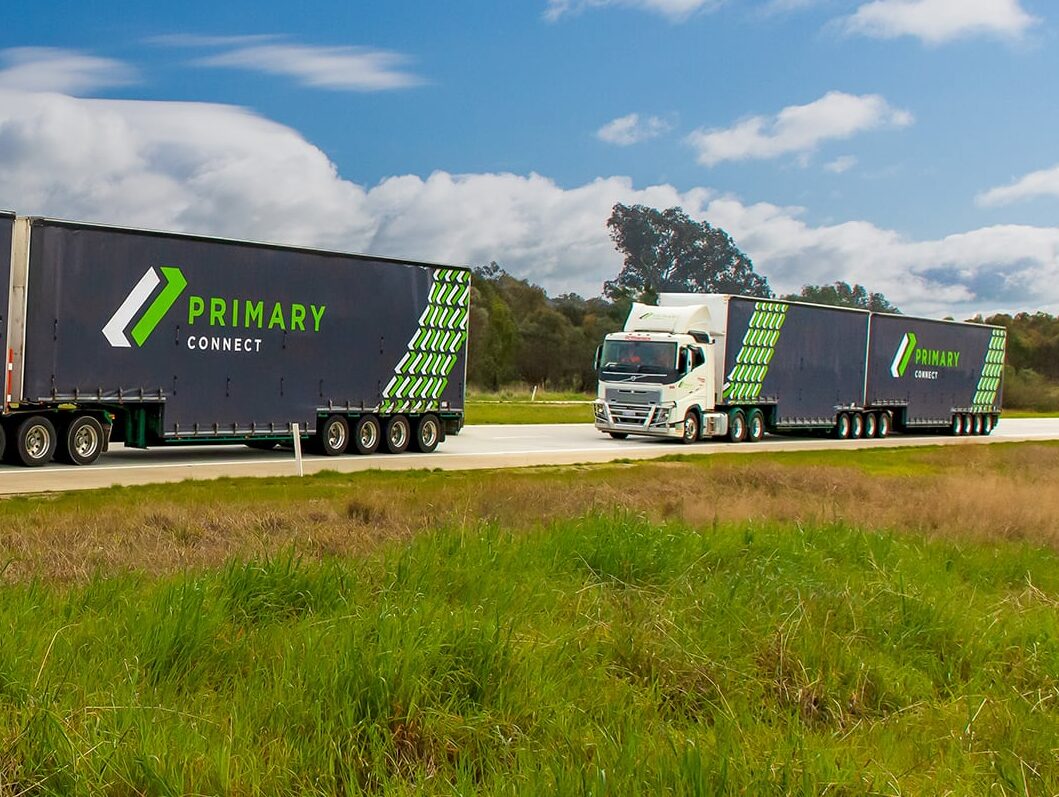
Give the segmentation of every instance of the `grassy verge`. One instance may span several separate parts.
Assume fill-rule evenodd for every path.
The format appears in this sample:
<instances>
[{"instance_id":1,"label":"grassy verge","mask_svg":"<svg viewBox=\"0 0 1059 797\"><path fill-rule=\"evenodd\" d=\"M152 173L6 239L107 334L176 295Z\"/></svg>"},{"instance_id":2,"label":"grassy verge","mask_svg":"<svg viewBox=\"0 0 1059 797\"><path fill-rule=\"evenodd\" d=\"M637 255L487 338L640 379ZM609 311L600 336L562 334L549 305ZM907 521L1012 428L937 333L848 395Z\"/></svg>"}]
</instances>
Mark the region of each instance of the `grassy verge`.
<instances>
[{"instance_id":1,"label":"grassy verge","mask_svg":"<svg viewBox=\"0 0 1059 797\"><path fill-rule=\"evenodd\" d=\"M483 402L468 400L465 413L466 424L539 424L562 423L591 423L593 419L593 412L591 404L569 403L548 403L523 401Z\"/></svg>"},{"instance_id":2,"label":"grassy verge","mask_svg":"<svg viewBox=\"0 0 1059 797\"><path fill-rule=\"evenodd\" d=\"M341 793L649 794L698 793L1054 793L1059 789L1059 527L1059 445L996 445L977 447L723 457L499 473L327 474L302 480L233 480L0 502L0 708L0 794Z\"/></svg>"},{"instance_id":3,"label":"grassy verge","mask_svg":"<svg viewBox=\"0 0 1059 797\"><path fill-rule=\"evenodd\" d=\"M547 423L590 423L594 420L591 405L594 395L572 392L538 391L531 401L532 389L524 386L515 386L500 391L488 392L472 389L468 391L466 406L466 423L471 424L524 424Z\"/></svg>"},{"instance_id":4,"label":"grassy verge","mask_svg":"<svg viewBox=\"0 0 1059 797\"><path fill-rule=\"evenodd\" d=\"M1043 410L1021 409L1005 409L1003 411L1002 417L1007 418L1036 418L1059 417L1059 410L1055 410L1047 411Z\"/></svg>"}]
</instances>

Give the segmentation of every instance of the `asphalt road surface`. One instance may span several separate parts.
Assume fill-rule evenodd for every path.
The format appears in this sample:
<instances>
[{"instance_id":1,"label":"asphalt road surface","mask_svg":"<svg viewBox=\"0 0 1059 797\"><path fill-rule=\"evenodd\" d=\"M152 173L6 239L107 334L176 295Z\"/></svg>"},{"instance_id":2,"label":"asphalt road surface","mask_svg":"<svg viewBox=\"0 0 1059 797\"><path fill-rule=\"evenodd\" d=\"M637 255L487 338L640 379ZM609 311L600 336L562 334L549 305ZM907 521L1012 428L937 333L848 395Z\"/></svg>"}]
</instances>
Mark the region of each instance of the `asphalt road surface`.
<instances>
[{"instance_id":1,"label":"asphalt road surface","mask_svg":"<svg viewBox=\"0 0 1059 797\"><path fill-rule=\"evenodd\" d=\"M347 472L369 470L449 469L454 470L602 462L618 459L646 459L675 454L745 453L834 448L866 448L925 445L974 445L994 442L1059 439L1059 418L1003 419L990 437L961 437L898 435L882 440L834 440L822 438L768 436L761 444L706 442L686 446L676 441L659 441L648 438L610 439L587 424L563 424L467 426L459 436L449 437L434 453L337 457L305 456L303 468L306 474L326 469ZM293 454L289 449L266 452L228 445L161 448L144 451L115 447L91 467L75 467L53 464L38 469L0 465L0 495L7 495L216 478L223 476L296 476Z\"/></svg>"}]
</instances>

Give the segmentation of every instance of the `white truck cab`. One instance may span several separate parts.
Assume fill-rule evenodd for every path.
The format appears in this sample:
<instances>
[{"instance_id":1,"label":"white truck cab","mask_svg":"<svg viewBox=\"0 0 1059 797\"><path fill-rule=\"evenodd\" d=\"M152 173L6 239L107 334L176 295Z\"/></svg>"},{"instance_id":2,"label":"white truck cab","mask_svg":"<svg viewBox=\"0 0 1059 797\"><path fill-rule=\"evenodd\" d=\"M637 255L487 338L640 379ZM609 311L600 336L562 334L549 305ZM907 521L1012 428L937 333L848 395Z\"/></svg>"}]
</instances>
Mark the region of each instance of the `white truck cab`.
<instances>
[{"instance_id":1,"label":"white truck cab","mask_svg":"<svg viewBox=\"0 0 1059 797\"><path fill-rule=\"evenodd\" d=\"M719 392L724 380L725 297L720 295L660 294L658 307L634 303L623 331L609 334L597 351L596 367L599 377L597 398L594 405L595 427L617 439L633 434L683 439L687 442L728 433L728 413L715 411L722 398Z\"/></svg>"}]
</instances>

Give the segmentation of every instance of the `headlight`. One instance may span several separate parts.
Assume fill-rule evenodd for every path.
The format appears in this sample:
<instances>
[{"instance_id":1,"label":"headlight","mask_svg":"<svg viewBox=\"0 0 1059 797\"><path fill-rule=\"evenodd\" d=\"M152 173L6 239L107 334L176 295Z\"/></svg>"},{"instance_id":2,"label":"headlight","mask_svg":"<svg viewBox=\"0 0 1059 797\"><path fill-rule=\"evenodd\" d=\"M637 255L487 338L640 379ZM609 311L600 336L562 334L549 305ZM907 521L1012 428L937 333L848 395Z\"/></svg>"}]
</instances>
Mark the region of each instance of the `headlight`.
<instances>
[{"instance_id":1,"label":"headlight","mask_svg":"<svg viewBox=\"0 0 1059 797\"><path fill-rule=\"evenodd\" d=\"M657 408L654 418L655 423L667 423L670 415L670 408Z\"/></svg>"},{"instance_id":2,"label":"headlight","mask_svg":"<svg viewBox=\"0 0 1059 797\"><path fill-rule=\"evenodd\" d=\"M602 420L606 420L606 414L605 405L602 403L594 403L594 412L595 418Z\"/></svg>"}]
</instances>

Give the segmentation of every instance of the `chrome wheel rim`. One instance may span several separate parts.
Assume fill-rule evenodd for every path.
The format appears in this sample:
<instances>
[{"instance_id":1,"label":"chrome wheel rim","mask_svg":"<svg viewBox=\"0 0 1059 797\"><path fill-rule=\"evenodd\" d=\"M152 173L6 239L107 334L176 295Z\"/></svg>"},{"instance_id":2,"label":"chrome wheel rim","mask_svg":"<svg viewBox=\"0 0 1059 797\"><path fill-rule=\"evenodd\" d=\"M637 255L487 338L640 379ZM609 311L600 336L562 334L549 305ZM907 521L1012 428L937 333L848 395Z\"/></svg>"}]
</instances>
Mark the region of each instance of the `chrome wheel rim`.
<instances>
[{"instance_id":1,"label":"chrome wheel rim","mask_svg":"<svg viewBox=\"0 0 1059 797\"><path fill-rule=\"evenodd\" d=\"M432 447L437 442L438 436L438 427L436 422L432 420L427 420L422 423L420 427L420 434L421 442L424 447Z\"/></svg>"},{"instance_id":2,"label":"chrome wheel rim","mask_svg":"<svg viewBox=\"0 0 1059 797\"><path fill-rule=\"evenodd\" d=\"M390 444L395 448L401 448L407 443L408 435L408 428L407 423L396 419L390 426L389 439Z\"/></svg>"},{"instance_id":3,"label":"chrome wheel rim","mask_svg":"<svg viewBox=\"0 0 1059 797\"><path fill-rule=\"evenodd\" d=\"M369 421L361 424L358 440L363 448L370 448L374 446L377 440L377 430L375 424Z\"/></svg>"},{"instance_id":4,"label":"chrome wheel rim","mask_svg":"<svg viewBox=\"0 0 1059 797\"><path fill-rule=\"evenodd\" d=\"M86 423L78 428L73 436L72 447L75 453L82 458L88 457L94 454L98 447L99 443L99 436L95 428L90 424Z\"/></svg>"},{"instance_id":5,"label":"chrome wheel rim","mask_svg":"<svg viewBox=\"0 0 1059 797\"><path fill-rule=\"evenodd\" d=\"M42 425L35 425L27 433L25 439L25 447L28 455L33 459L40 459L46 454L50 447L51 441L51 436L47 429Z\"/></svg>"},{"instance_id":6,"label":"chrome wheel rim","mask_svg":"<svg viewBox=\"0 0 1059 797\"><path fill-rule=\"evenodd\" d=\"M327 440L329 447L333 450L339 450L346 444L346 430L344 424L340 421L335 421L328 425L327 434Z\"/></svg>"}]
</instances>

